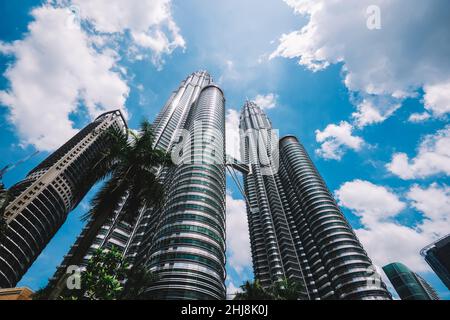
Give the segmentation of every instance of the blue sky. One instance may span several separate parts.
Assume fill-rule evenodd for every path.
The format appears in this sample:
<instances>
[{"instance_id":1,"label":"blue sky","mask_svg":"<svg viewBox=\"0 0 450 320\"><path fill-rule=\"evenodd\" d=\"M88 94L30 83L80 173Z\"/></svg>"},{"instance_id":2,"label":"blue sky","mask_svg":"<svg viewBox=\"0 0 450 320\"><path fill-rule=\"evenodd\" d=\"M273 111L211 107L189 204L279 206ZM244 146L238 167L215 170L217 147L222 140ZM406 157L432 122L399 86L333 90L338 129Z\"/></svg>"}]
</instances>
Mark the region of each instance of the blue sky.
<instances>
[{"instance_id":1,"label":"blue sky","mask_svg":"<svg viewBox=\"0 0 450 320\"><path fill-rule=\"evenodd\" d=\"M15 162L38 150L42 153L7 173L5 180L8 187L21 179L50 152L102 110L120 107L128 113L130 127L135 128L143 118L153 119L171 93L188 74L199 69L207 69L226 92L228 139L236 136L237 114L246 98L260 102L282 135L295 133L304 144L376 265L399 261L420 273L437 289L443 298L450 298L448 291L419 256L418 249L449 232L450 200L449 176L450 172L450 129L447 116L450 111L450 32L446 27L450 5L444 0L418 1L337 1L282 0L210 1L201 0L103 1L16 1L1 0L0 57L0 166ZM252 276L248 244L244 203L236 187L228 181L228 284L231 291ZM76 210L69 215L66 223L20 283L35 289L43 287L82 228L80 217L87 209L91 192ZM380 29L371 29L365 24L374 12L365 10L374 3L380 9Z\"/></svg>"}]
</instances>

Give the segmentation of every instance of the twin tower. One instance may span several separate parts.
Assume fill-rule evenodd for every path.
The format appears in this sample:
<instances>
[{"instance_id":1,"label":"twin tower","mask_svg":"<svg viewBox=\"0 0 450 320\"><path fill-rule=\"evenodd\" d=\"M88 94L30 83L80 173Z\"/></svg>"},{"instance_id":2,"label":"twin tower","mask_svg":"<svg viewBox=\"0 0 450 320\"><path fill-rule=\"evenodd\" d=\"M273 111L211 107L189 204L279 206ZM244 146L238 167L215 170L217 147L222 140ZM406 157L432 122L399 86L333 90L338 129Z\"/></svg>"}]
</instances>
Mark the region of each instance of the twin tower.
<instances>
[{"instance_id":1,"label":"twin tower","mask_svg":"<svg viewBox=\"0 0 450 320\"><path fill-rule=\"evenodd\" d=\"M240 117L242 163L229 162L225 152L225 100L223 91L215 84L207 72L202 71L191 74L172 95L154 122L155 147L170 153L175 165L160 171L160 178L166 190L166 200L162 209L142 208L133 223L120 221L120 206L115 215L95 236L93 241L86 241L94 221L89 221L49 283L54 298L66 289L67 268L74 265L84 267L96 249L117 247L131 265L144 265L159 276L158 282L146 290L155 299L226 299L226 223L226 166L240 168L243 173L254 273L265 288L285 278L291 278L303 284L302 296L307 299L390 299L390 295L374 269L372 263L305 150L296 137L288 136L279 140L266 114L254 103L246 101ZM12 199L6 209L7 230L0 246L0 288L14 287L62 225L70 211L76 207L95 182L90 180L89 170L104 148L111 143L104 131L111 127L127 131L126 122L118 110L101 115L37 167L25 179L11 188Z\"/></svg>"}]
</instances>

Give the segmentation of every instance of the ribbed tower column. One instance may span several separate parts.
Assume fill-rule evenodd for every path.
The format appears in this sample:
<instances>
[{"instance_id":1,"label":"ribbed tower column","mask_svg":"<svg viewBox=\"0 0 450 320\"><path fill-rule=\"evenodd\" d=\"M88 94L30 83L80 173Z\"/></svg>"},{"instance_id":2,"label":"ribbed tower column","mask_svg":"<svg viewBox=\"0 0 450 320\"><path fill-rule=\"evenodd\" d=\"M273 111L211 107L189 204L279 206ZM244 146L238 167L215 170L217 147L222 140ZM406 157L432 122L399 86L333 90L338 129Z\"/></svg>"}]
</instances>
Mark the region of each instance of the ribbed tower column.
<instances>
[{"instance_id":1,"label":"ribbed tower column","mask_svg":"<svg viewBox=\"0 0 450 320\"><path fill-rule=\"evenodd\" d=\"M289 278L304 284L299 255L295 248L294 231L291 227L289 206L278 173L278 137L265 113L253 102L246 102L241 113L240 123L241 135L241 151L244 162L249 165L250 173L244 176L244 184L247 201L247 211L251 244L252 256L255 278L259 280L264 287L268 288L284 278Z\"/></svg>"},{"instance_id":2,"label":"ribbed tower column","mask_svg":"<svg viewBox=\"0 0 450 320\"><path fill-rule=\"evenodd\" d=\"M195 105L200 93L204 87L212 83L212 78L208 72L204 71L198 71L189 75L172 94L156 118L152 125L155 135L154 147L169 153L173 147L178 142L179 136L179 130L185 128L191 114L191 110ZM136 265L145 264L149 256L155 234L161 222L160 215L163 214L163 210L156 211L151 208L145 208L139 215L138 220L132 233L130 243L125 252L128 261ZM163 170L159 177L168 193L174 171Z\"/></svg>"},{"instance_id":3,"label":"ribbed tower column","mask_svg":"<svg viewBox=\"0 0 450 320\"><path fill-rule=\"evenodd\" d=\"M225 268L225 169L224 165L225 139L225 101L223 93L220 88L214 85L208 85L202 89L195 105L190 111L186 124L187 134L178 145L185 147L178 149L175 145L176 154L183 161L177 165L171 179L165 207L156 231L147 264L160 277L160 281L149 289L149 293L157 299L224 299L226 292L224 283L226 275Z\"/></svg>"},{"instance_id":4,"label":"ribbed tower column","mask_svg":"<svg viewBox=\"0 0 450 320\"><path fill-rule=\"evenodd\" d=\"M285 185L295 193L299 206L296 215L297 228L300 240L304 248L307 260L315 279L315 284L321 294L321 288L326 288L325 292L331 289L332 295L328 298L345 299L390 299L390 295L386 289L385 284L379 279L373 278L372 270L372 263L349 224L340 210L319 173L312 162L304 148L294 136L288 136L280 140L280 153L284 175Z\"/></svg>"}]
</instances>

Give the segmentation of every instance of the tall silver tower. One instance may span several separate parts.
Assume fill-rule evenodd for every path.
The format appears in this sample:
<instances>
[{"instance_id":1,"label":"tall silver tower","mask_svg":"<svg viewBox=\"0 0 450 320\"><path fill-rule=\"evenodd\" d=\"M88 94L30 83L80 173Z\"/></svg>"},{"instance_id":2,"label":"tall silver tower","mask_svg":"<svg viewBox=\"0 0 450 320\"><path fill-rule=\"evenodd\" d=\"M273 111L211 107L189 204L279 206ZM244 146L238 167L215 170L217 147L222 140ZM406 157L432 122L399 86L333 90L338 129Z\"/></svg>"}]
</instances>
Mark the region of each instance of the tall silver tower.
<instances>
[{"instance_id":1,"label":"tall silver tower","mask_svg":"<svg viewBox=\"0 0 450 320\"><path fill-rule=\"evenodd\" d=\"M209 84L202 89L186 120L184 134L172 151L179 159L180 163L172 168L166 181L168 186L167 201L163 209L146 255L146 265L160 276L160 281L149 289L149 294L158 299L225 299L225 293L225 175L224 158L225 146L225 101L223 93L217 85Z\"/></svg>"},{"instance_id":2,"label":"tall silver tower","mask_svg":"<svg viewBox=\"0 0 450 320\"><path fill-rule=\"evenodd\" d=\"M295 279L305 286L305 299L390 299L390 294L374 269L370 260L332 196L304 148L294 136L285 137L278 142L275 135L269 133L273 130L269 119L255 103L247 102L242 110L240 122L243 158L249 165L250 173L244 176L245 191L248 201L247 208L255 276L266 288L284 277Z\"/></svg>"},{"instance_id":3,"label":"tall silver tower","mask_svg":"<svg viewBox=\"0 0 450 320\"><path fill-rule=\"evenodd\" d=\"M303 277L300 265L300 257L295 247L294 236L290 228L291 220L289 207L278 175L279 161L277 150L278 142L277 135L273 129L270 121L263 111L254 102L246 102L242 111L240 120L242 160L248 165L250 173L244 176L244 186L248 203L247 208L252 254L255 277L267 288L286 277L303 283Z\"/></svg>"}]
</instances>

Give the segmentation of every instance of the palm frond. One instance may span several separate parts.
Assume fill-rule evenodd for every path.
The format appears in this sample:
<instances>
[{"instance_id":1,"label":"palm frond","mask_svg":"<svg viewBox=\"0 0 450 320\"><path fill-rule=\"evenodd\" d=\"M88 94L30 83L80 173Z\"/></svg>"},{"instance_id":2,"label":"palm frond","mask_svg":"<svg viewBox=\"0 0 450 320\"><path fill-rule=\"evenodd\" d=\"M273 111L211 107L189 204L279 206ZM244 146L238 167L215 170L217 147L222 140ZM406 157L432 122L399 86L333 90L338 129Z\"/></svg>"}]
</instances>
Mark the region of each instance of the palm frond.
<instances>
[{"instance_id":1,"label":"palm frond","mask_svg":"<svg viewBox=\"0 0 450 320\"><path fill-rule=\"evenodd\" d=\"M128 135L122 131L115 128L111 128L106 131L106 134L110 140L109 147L102 151L100 156L94 164L90 171L91 180L92 178L95 181L101 181L112 175L117 168L125 154L131 149L131 146L128 139Z\"/></svg>"},{"instance_id":2,"label":"palm frond","mask_svg":"<svg viewBox=\"0 0 450 320\"><path fill-rule=\"evenodd\" d=\"M120 299L127 300L140 300L150 298L146 293L146 290L156 282L159 280L159 277L154 273L149 270L146 266L142 265L138 265L130 269L127 275L127 279Z\"/></svg>"},{"instance_id":3,"label":"palm frond","mask_svg":"<svg viewBox=\"0 0 450 320\"><path fill-rule=\"evenodd\" d=\"M108 180L107 180L91 201L91 208L83 217L84 220L92 219L95 220L98 216L103 215L109 215L109 217L112 217L114 212L120 204L123 198L126 194L129 186L125 183L118 177L112 177Z\"/></svg>"}]
</instances>

